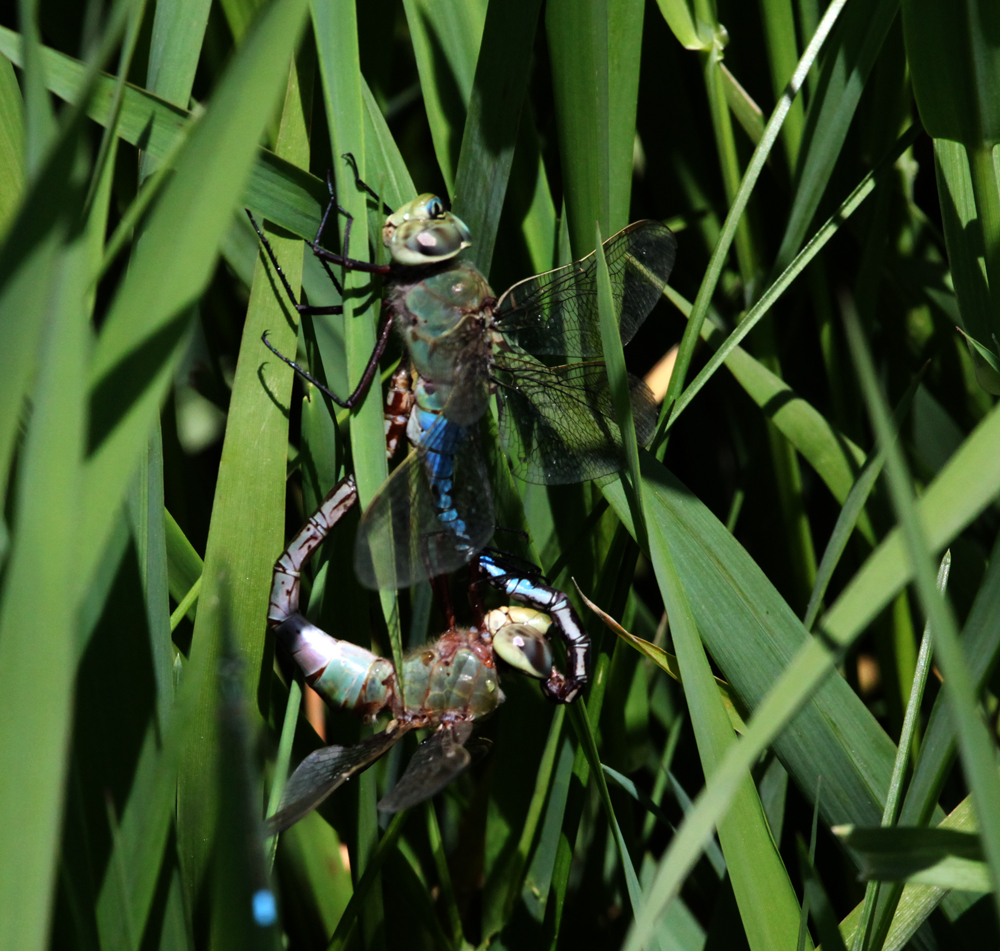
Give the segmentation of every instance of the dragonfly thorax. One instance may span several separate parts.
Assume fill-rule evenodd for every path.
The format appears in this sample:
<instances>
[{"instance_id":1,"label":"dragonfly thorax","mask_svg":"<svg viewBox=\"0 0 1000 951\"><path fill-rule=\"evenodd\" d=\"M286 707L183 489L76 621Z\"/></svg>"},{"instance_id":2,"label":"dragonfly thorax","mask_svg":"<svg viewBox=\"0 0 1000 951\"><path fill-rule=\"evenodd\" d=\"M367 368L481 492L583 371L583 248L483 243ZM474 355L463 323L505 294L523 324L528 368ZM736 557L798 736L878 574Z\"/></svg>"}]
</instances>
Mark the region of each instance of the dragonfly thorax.
<instances>
[{"instance_id":1,"label":"dragonfly thorax","mask_svg":"<svg viewBox=\"0 0 1000 951\"><path fill-rule=\"evenodd\" d=\"M415 376L419 380L417 401L425 410L442 411L457 384L484 377L482 369L489 360L491 337L484 333L489 303L493 298L489 285L474 265L468 262L451 262L441 270L412 281L397 282L389 299L389 306L395 316L395 323L408 353ZM478 419L485 410L487 394L484 390L466 395L466 402L473 404L461 407L454 419L464 424Z\"/></svg>"},{"instance_id":2,"label":"dragonfly thorax","mask_svg":"<svg viewBox=\"0 0 1000 951\"><path fill-rule=\"evenodd\" d=\"M427 645L405 658L403 676L405 695L405 717L430 723L480 718L492 713L502 699L491 649L476 629L460 629L448 633L432 644Z\"/></svg>"}]
</instances>

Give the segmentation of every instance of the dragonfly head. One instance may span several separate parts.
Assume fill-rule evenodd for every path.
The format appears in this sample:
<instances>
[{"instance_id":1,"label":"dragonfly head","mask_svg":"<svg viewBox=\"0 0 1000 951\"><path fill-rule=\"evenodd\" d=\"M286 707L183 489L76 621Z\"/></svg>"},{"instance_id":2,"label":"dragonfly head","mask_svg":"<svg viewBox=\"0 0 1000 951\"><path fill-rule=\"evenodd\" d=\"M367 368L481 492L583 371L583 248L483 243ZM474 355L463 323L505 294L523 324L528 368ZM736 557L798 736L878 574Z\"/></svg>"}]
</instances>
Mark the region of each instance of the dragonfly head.
<instances>
[{"instance_id":1,"label":"dragonfly head","mask_svg":"<svg viewBox=\"0 0 1000 951\"><path fill-rule=\"evenodd\" d=\"M552 671L552 651L545 637L527 624L507 624L493 634L493 646L496 653L511 666L532 677L539 679L547 679Z\"/></svg>"},{"instance_id":2,"label":"dragonfly head","mask_svg":"<svg viewBox=\"0 0 1000 951\"><path fill-rule=\"evenodd\" d=\"M408 266L418 266L436 263L455 257L460 251L471 245L471 234L465 223L446 209L441 199L431 194L423 194L404 205L387 218L383 231L383 241L396 263Z\"/></svg>"}]
</instances>

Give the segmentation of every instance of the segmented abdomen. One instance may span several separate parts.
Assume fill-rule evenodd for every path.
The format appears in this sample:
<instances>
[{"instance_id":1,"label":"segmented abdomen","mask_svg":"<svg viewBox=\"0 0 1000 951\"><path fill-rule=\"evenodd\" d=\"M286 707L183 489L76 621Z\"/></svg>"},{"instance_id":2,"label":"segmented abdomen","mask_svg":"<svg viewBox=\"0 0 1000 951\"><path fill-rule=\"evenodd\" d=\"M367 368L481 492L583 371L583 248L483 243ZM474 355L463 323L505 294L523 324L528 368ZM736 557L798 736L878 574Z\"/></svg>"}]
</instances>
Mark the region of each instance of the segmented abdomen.
<instances>
[{"instance_id":1,"label":"segmented abdomen","mask_svg":"<svg viewBox=\"0 0 1000 951\"><path fill-rule=\"evenodd\" d=\"M275 634L302 671L306 681L332 709L349 709L367 715L373 715L385 707L393 707L395 699L395 668L391 662L353 643L333 638L298 615L294 615L276 629Z\"/></svg>"}]
</instances>

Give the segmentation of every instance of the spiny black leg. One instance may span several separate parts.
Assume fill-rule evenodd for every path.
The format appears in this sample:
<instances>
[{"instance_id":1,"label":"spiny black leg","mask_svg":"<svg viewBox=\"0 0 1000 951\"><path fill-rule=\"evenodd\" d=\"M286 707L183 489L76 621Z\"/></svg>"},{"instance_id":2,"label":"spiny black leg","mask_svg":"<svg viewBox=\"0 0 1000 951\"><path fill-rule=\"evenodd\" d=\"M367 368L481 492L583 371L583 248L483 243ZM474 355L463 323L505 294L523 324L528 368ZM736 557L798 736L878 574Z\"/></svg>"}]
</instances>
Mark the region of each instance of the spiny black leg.
<instances>
[{"instance_id":1,"label":"spiny black leg","mask_svg":"<svg viewBox=\"0 0 1000 951\"><path fill-rule=\"evenodd\" d=\"M329 216L334 207L346 220L342 256L345 260L349 260L349 245L351 228L354 220L352 215L336 201L336 196L330 170L327 172L327 182L330 199L326 207L315 237L311 246L315 254L321 247L321 237L326 227ZM329 268L326 269L330 273Z\"/></svg>"},{"instance_id":2,"label":"spiny black leg","mask_svg":"<svg viewBox=\"0 0 1000 951\"><path fill-rule=\"evenodd\" d=\"M245 209L249 219L277 274L288 298L294 309L300 314L307 314L315 316L342 314L343 310L342 305L333 305L317 306L300 303L278 261L271 245L249 209ZM339 282L328 267L328 273L339 293L343 296L343 290Z\"/></svg>"},{"instance_id":3,"label":"spiny black leg","mask_svg":"<svg viewBox=\"0 0 1000 951\"><path fill-rule=\"evenodd\" d=\"M315 237L311 244L312 253L320 260L330 277L340 290L340 285L329 267L327 262L339 265L346 269L368 273L387 274L392 270L389 264L380 265L349 258L349 250L350 234L354 218L349 212L337 203L331 173L328 171L327 182L331 198L326 207ZM342 254L331 252L321 246L320 241L331 211L335 208L346 220Z\"/></svg>"},{"instance_id":4,"label":"spiny black leg","mask_svg":"<svg viewBox=\"0 0 1000 951\"><path fill-rule=\"evenodd\" d=\"M393 209L385 203L377 193L366 183L360 178L357 166L356 160L351 152L343 153L341 157L347 161L351 166L354 174L356 186L364 190L379 203L381 204L385 214L390 215L393 213Z\"/></svg>"},{"instance_id":5,"label":"spiny black leg","mask_svg":"<svg viewBox=\"0 0 1000 951\"><path fill-rule=\"evenodd\" d=\"M337 405L343 408L350 408L350 404L339 397L298 364L283 354L271 344L268 338L268 332L266 329L261 338L266 347L276 356L290 367L299 375L321 391Z\"/></svg>"},{"instance_id":6,"label":"spiny black leg","mask_svg":"<svg viewBox=\"0 0 1000 951\"><path fill-rule=\"evenodd\" d=\"M303 368L276 349L269 341L267 330L262 336L263 343L280 359L332 400L338 406L348 409L352 408L369 385L378 367L378 363L385 349L393 324L392 319L385 319L375 347L358 384L354 391L345 399L340 398Z\"/></svg>"}]
</instances>

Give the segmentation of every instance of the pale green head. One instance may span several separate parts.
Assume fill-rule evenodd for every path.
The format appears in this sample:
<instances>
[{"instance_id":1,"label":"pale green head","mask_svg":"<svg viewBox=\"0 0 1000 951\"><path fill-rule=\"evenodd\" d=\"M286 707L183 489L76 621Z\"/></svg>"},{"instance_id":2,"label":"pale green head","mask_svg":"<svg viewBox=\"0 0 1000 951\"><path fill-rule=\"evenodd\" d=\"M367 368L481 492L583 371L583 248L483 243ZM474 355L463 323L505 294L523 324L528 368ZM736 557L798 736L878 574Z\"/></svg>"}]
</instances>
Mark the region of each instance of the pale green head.
<instances>
[{"instance_id":1,"label":"pale green head","mask_svg":"<svg viewBox=\"0 0 1000 951\"><path fill-rule=\"evenodd\" d=\"M493 636L493 646L496 653L506 662L521 672L538 679L547 679L552 670L552 654L550 646L545 637L527 624L507 624L499 629Z\"/></svg>"},{"instance_id":2,"label":"pale green head","mask_svg":"<svg viewBox=\"0 0 1000 951\"><path fill-rule=\"evenodd\" d=\"M387 218L383 231L383 242L395 262L407 266L418 266L436 263L455 257L460 251L471 245L471 234L465 223L446 209L441 199L431 194L423 194L404 205Z\"/></svg>"}]
</instances>

